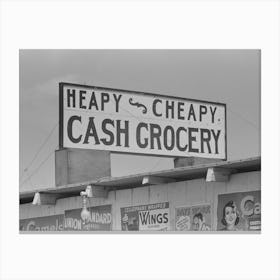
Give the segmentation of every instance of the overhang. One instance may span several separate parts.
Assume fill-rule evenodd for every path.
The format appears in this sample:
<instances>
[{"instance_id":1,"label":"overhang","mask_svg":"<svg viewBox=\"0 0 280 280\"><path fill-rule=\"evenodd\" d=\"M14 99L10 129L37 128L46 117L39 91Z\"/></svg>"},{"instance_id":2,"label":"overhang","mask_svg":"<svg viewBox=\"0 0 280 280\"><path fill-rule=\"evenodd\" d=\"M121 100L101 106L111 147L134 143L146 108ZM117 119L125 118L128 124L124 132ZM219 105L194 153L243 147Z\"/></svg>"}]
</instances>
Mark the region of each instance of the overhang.
<instances>
[{"instance_id":1,"label":"overhang","mask_svg":"<svg viewBox=\"0 0 280 280\"><path fill-rule=\"evenodd\" d=\"M32 202L36 192L55 194L59 195L59 198L65 198L73 196L79 196L80 192L84 190L87 185L107 187L108 191L113 190L129 188L134 188L142 186L143 178L149 176L172 179L178 182L181 181L185 181L200 178L205 178L209 168L219 167L231 170L231 174L257 171L261 171L261 157L255 157L246 159L229 161L218 162L182 167L166 170L151 172L119 177L107 177L96 180L89 181L61 186L49 188L20 192L20 204L28 203Z\"/></svg>"}]
</instances>

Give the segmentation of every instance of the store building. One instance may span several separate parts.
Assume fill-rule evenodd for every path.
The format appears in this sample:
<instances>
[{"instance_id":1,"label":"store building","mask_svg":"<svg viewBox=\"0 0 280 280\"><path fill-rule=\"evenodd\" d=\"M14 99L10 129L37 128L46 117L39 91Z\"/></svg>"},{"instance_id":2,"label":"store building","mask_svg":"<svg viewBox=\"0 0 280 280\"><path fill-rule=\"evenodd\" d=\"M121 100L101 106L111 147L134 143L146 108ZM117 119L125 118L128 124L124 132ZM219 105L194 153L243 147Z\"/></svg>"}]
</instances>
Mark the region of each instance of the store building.
<instances>
[{"instance_id":1,"label":"store building","mask_svg":"<svg viewBox=\"0 0 280 280\"><path fill-rule=\"evenodd\" d=\"M173 169L121 177L107 177L89 181L60 186L44 190L20 193L20 226L22 231L29 230L89 230L110 231L133 230L145 231L160 230L177 231L209 230L213 231L222 230L226 225L222 223L223 217L223 208L227 202L234 201L239 221L235 230L248 230L261 231L261 199L260 195L261 185L261 159L258 157L241 160L207 163L189 166L178 167ZM83 203L80 192L85 190L87 186L91 186L91 195L88 199L87 206L91 213L90 221L86 225L82 224L81 212ZM201 216L203 216L203 223L204 229L198 226Z\"/></svg>"},{"instance_id":2,"label":"store building","mask_svg":"<svg viewBox=\"0 0 280 280\"><path fill-rule=\"evenodd\" d=\"M20 231L36 230L107 231L215 231L223 230L238 231L242 230L261 231L261 181L260 177L261 163L260 157L233 161L227 160L226 104L146 93L65 83L59 83L59 148L55 155L55 187L43 190L20 193ZM110 152L160 156L174 158L174 169L119 177L111 177Z\"/></svg>"}]
</instances>

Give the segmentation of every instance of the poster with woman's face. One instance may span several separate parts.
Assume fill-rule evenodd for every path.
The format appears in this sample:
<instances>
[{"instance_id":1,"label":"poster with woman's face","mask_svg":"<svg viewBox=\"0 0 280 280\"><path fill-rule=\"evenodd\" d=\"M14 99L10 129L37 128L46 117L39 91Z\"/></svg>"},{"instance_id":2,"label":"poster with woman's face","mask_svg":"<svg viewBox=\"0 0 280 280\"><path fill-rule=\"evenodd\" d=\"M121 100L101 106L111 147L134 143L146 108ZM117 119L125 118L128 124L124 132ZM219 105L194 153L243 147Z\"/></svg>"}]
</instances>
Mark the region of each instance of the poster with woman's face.
<instances>
[{"instance_id":1,"label":"poster with woman's face","mask_svg":"<svg viewBox=\"0 0 280 280\"><path fill-rule=\"evenodd\" d=\"M251 231L261 231L261 191L251 191L249 192L242 192L222 194L218 195L217 220L217 230L236 231L242 230Z\"/></svg>"}]
</instances>

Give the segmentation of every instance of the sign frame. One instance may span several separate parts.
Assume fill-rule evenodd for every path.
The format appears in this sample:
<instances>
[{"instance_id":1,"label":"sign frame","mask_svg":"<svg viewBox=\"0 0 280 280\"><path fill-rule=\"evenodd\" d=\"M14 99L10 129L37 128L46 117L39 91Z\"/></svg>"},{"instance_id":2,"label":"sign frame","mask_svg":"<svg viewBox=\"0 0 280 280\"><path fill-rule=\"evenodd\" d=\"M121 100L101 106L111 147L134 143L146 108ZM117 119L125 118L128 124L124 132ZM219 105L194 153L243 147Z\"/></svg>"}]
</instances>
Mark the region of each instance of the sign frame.
<instances>
[{"instance_id":1,"label":"sign frame","mask_svg":"<svg viewBox=\"0 0 280 280\"><path fill-rule=\"evenodd\" d=\"M216 105L223 106L225 111L224 122L224 130L225 152L225 157L219 160L227 161L227 105L224 103L208 101L182 97L153 93L121 89L104 87L95 86L79 84L66 82L59 82L59 149L63 149L68 148L63 146L64 139L63 138L64 132L63 127L64 129L64 107L63 90L65 86L80 87L87 88L85 89L101 90L117 91L123 93L128 94L130 93L136 95L159 97L160 98L169 98L175 100L179 100L191 102L199 102L203 103ZM128 151L129 152L123 151L111 151L110 149L109 153L138 155L151 156L170 158L185 158L189 156L182 156L162 155L150 153L135 153ZM197 157L204 158L199 156Z\"/></svg>"}]
</instances>

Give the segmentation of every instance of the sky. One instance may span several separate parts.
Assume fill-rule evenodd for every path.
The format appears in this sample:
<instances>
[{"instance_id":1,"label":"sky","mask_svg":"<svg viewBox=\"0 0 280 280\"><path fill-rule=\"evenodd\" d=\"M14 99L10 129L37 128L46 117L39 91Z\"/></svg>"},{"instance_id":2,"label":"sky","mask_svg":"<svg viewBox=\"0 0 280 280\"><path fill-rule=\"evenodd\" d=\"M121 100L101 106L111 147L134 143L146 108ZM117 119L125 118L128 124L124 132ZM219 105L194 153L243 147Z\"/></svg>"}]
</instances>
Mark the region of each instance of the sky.
<instances>
[{"instance_id":1,"label":"sky","mask_svg":"<svg viewBox=\"0 0 280 280\"><path fill-rule=\"evenodd\" d=\"M19 96L20 117L19 122L19 165L20 191L54 187L55 183L54 175L55 169L54 152L58 147L58 110L59 106L58 89L58 82L66 82L136 91L225 103L227 107L227 146L228 160L243 159L260 155L260 51L256 50L19 50L19 77L20 81ZM118 154L111 153L111 172L114 177L146 172L169 169L174 167L172 158Z\"/></svg>"}]
</instances>

